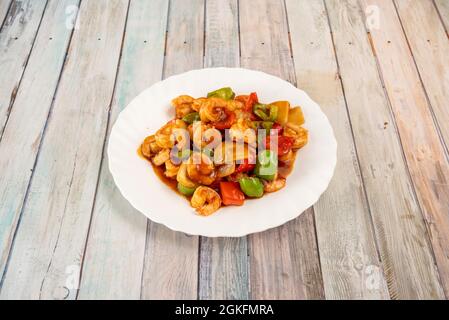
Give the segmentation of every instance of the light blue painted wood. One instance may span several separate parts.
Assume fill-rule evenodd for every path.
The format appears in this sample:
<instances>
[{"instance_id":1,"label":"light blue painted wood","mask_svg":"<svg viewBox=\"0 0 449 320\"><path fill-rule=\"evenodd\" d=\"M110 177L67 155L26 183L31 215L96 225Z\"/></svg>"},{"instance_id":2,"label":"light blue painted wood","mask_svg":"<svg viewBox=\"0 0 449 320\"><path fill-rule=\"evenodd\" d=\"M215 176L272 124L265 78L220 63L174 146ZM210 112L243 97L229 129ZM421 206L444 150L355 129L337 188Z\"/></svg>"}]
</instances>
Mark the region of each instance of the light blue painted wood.
<instances>
[{"instance_id":1,"label":"light blue painted wood","mask_svg":"<svg viewBox=\"0 0 449 320\"><path fill-rule=\"evenodd\" d=\"M0 33L0 69L2 73L0 80L0 140L8 117L10 107L15 98L20 81L41 21L47 0L25 0L23 1L14 1L9 10L4 24Z\"/></svg>"},{"instance_id":2,"label":"light blue painted wood","mask_svg":"<svg viewBox=\"0 0 449 320\"><path fill-rule=\"evenodd\" d=\"M79 270L83 257L101 159L109 108L112 96L128 7L128 2L120 0L97 0L82 2L79 15L81 20L79 28L74 32L65 65L46 130L26 201L8 267L0 294L0 298L65 299L75 299Z\"/></svg>"},{"instance_id":3,"label":"light blue painted wood","mask_svg":"<svg viewBox=\"0 0 449 320\"><path fill-rule=\"evenodd\" d=\"M79 0L65 0L63 1L51 1L47 7L44 17L18 91L9 117L9 121L0 143L0 170L1 174L0 187L0 278L3 274L13 238L19 218L25 196L39 148L43 130L46 123L63 64L72 31L65 27L66 15L65 11L67 6L76 6ZM2 74L2 78L6 75Z\"/></svg>"},{"instance_id":4,"label":"light blue painted wood","mask_svg":"<svg viewBox=\"0 0 449 320\"><path fill-rule=\"evenodd\" d=\"M78 299L139 299L141 291L141 281L145 249L147 221L144 215L132 208L116 187L108 168L107 157L105 152L104 154L86 252L79 295ZM155 82L162 78L166 29L169 0L133 0L130 4L121 60L111 111L109 126L110 130L118 115L135 96Z\"/></svg>"}]
</instances>

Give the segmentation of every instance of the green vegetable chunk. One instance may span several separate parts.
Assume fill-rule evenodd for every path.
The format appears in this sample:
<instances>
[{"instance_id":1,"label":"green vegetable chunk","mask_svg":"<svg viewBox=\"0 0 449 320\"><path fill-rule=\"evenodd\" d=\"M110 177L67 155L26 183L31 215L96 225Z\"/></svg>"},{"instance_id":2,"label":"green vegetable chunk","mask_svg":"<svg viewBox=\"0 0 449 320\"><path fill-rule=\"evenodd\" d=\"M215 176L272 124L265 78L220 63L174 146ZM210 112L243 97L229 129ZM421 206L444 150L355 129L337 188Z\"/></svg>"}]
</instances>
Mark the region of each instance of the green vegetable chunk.
<instances>
[{"instance_id":1,"label":"green vegetable chunk","mask_svg":"<svg viewBox=\"0 0 449 320\"><path fill-rule=\"evenodd\" d=\"M235 95L235 94L230 87L225 87L208 93L207 96L208 98L213 97L218 97L223 99L226 100L234 99Z\"/></svg>"},{"instance_id":2,"label":"green vegetable chunk","mask_svg":"<svg viewBox=\"0 0 449 320\"><path fill-rule=\"evenodd\" d=\"M178 182L177 187L178 191L182 194L188 196L194 195L193 194L196 189L197 188L190 188L185 186Z\"/></svg>"},{"instance_id":3,"label":"green vegetable chunk","mask_svg":"<svg viewBox=\"0 0 449 320\"><path fill-rule=\"evenodd\" d=\"M254 171L255 175L265 180L271 181L275 179L277 172L278 166L278 162L277 155L269 150L264 150L258 154L256 166Z\"/></svg>"},{"instance_id":4,"label":"green vegetable chunk","mask_svg":"<svg viewBox=\"0 0 449 320\"><path fill-rule=\"evenodd\" d=\"M194 112L186 115L182 118L183 121L189 124L191 124L196 121L200 121L200 117L198 112Z\"/></svg>"},{"instance_id":5,"label":"green vegetable chunk","mask_svg":"<svg viewBox=\"0 0 449 320\"><path fill-rule=\"evenodd\" d=\"M240 188L246 196L254 198L261 198L264 192L264 187L262 182L256 177L244 177L239 180Z\"/></svg>"}]
</instances>

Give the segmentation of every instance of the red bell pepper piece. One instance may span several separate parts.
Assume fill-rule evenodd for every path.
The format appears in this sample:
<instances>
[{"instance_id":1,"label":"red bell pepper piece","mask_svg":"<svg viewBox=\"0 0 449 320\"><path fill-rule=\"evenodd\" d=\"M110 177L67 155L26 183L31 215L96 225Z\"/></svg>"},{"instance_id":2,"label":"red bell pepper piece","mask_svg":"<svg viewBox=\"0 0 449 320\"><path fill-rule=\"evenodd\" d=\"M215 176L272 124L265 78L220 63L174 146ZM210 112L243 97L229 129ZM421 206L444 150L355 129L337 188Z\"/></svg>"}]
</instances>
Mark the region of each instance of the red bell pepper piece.
<instances>
[{"instance_id":1,"label":"red bell pepper piece","mask_svg":"<svg viewBox=\"0 0 449 320\"><path fill-rule=\"evenodd\" d=\"M278 136L278 149L277 147L278 156L282 156L287 154L291 149L294 141L292 137L284 136ZM266 137L265 147L267 150L270 149L270 136Z\"/></svg>"},{"instance_id":2,"label":"red bell pepper piece","mask_svg":"<svg viewBox=\"0 0 449 320\"><path fill-rule=\"evenodd\" d=\"M220 191L222 199L223 204L226 205L236 205L238 206L243 205L245 198L244 194L240 189L239 183L235 182L229 182L231 181L223 182L224 181L220 182Z\"/></svg>"},{"instance_id":3,"label":"red bell pepper piece","mask_svg":"<svg viewBox=\"0 0 449 320\"><path fill-rule=\"evenodd\" d=\"M235 171L235 173L240 173L252 171L255 167L255 164L250 164L248 160L249 159L244 159L244 162L238 165L238 166Z\"/></svg>"},{"instance_id":4,"label":"red bell pepper piece","mask_svg":"<svg viewBox=\"0 0 449 320\"><path fill-rule=\"evenodd\" d=\"M258 98L257 93L254 92L250 94L245 104L244 110L247 112L252 112L254 104L258 103Z\"/></svg>"},{"instance_id":5,"label":"red bell pepper piece","mask_svg":"<svg viewBox=\"0 0 449 320\"><path fill-rule=\"evenodd\" d=\"M228 129L234 124L235 120L236 117L234 112L230 111L225 109L226 118L224 120L212 123L215 128L219 130Z\"/></svg>"}]
</instances>

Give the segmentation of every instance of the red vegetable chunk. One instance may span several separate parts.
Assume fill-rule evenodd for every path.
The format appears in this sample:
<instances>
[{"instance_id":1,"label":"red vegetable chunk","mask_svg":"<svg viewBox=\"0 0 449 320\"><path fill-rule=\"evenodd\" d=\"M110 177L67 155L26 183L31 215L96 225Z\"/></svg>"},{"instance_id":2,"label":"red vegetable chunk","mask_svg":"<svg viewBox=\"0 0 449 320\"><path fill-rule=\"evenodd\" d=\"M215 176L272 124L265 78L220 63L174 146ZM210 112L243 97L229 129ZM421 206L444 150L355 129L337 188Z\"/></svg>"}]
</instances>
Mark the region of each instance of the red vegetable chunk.
<instances>
[{"instance_id":1,"label":"red vegetable chunk","mask_svg":"<svg viewBox=\"0 0 449 320\"><path fill-rule=\"evenodd\" d=\"M243 193L240 189L239 183L235 182L226 182L222 181L221 183L220 181L220 191L222 199L222 203L227 206L230 205L235 205L239 206L244 204L245 197Z\"/></svg>"}]
</instances>

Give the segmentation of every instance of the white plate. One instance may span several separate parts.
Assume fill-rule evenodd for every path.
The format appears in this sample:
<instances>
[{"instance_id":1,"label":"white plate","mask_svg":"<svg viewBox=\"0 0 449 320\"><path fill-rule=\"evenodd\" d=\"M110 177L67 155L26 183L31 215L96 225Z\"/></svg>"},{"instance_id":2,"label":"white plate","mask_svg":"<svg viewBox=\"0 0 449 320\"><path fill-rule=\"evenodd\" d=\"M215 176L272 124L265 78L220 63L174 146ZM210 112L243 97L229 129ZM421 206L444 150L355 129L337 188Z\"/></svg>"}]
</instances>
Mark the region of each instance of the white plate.
<instances>
[{"instance_id":1,"label":"white plate","mask_svg":"<svg viewBox=\"0 0 449 320\"><path fill-rule=\"evenodd\" d=\"M307 94L281 79L261 72L238 68L210 68L191 71L171 77L155 84L138 95L120 114L112 129L108 145L109 168L117 186L125 198L138 210L155 222L160 223L174 230L194 235L214 237L223 236L236 237L258 232L281 225L296 217L316 202L329 184L336 164L336 152L337 144L329 121L318 105L310 99ZM261 199L246 201L242 207L223 207L211 216L205 217L197 215L188 202L160 181L147 161L138 156L137 149L145 137L153 133L168 121L174 117L174 109L169 102L178 95L187 94L196 97L204 96L209 92L228 85L238 94L248 94L256 91L260 101L265 102L280 100L289 100L293 106L301 105L306 121L305 127L309 130L309 143L298 152L294 170L288 178L286 187L278 192L266 195Z\"/></svg>"}]
</instances>

